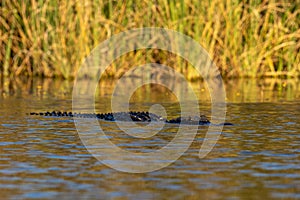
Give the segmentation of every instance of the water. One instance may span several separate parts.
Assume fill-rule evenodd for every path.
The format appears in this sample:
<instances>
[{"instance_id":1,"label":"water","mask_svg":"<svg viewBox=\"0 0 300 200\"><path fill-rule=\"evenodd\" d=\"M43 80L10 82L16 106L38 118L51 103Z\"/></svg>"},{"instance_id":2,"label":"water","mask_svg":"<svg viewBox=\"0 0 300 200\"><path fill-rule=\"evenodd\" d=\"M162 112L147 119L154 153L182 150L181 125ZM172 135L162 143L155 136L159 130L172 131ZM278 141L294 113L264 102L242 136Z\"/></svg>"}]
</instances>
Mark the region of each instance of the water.
<instances>
[{"instance_id":1,"label":"water","mask_svg":"<svg viewBox=\"0 0 300 200\"><path fill-rule=\"evenodd\" d=\"M60 84L53 83L51 87L47 87L41 83L35 83L30 87L20 88L13 91L3 88L0 104L0 190L2 199L88 199L92 198L105 199L300 199L300 99L296 90L264 90L264 94L271 93L262 97L260 92L245 97L244 91L240 88L235 91L228 89L227 120L236 125L224 127L222 134L213 150L204 159L199 159L198 152L208 127L201 127L189 149L177 161L162 169L148 173L135 174L120 172L106 166L91 155L87 150L80 139L72 119L66 118L52 118L25 115L31 111L62 110L71 110L72 100L71 92L72 84L68 83ZM145 152L162 147L174 138L177 126L165 126L159 134L145 140L141 139L133 139L117 129L114 123L101 122L109 137L115 144L133 152ZM172 95L164 94L140 100L138 95L131 104L131 108L145 109L154 103L163 103L171 117L178 114L178 105L174 103ZM101 100L96 102L96 109L107 111L110 97L110 92L100 94ZM204 114L209 114L209 104L204 101L201 107ZM237 98L244 98L243 101ZM263 101L258 102L258 98Z\"/></svg>"}]
</instances>

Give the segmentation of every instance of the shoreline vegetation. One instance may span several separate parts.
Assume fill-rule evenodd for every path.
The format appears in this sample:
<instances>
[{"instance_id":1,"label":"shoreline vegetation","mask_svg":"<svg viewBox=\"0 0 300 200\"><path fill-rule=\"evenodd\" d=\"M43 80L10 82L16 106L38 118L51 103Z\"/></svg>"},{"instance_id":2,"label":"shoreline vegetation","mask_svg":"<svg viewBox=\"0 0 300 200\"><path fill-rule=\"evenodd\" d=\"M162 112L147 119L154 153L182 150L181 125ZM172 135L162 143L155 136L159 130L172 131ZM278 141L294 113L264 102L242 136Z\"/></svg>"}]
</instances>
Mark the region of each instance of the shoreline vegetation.
<instances>
[{"instance_id":1,"label":"shoreline vegetation","mask_svg":"<svg viewBox=\"0 0 300 200\"><path fill-rule=\"evenodd\" d=\"M86 56L100 43L115 34L135 28L150 27L160 27L174 30L187 35L191 37L204 47L219 68L223 78L252 77L282 77L287 78L300 77L300 2L287 0L211 0L207 1L185 0L175 0L135 1L131 0L123 1L102 0L68 1L48 0L44 1L36 0L27 1L17 0L1 0L0 5L0 77L19 77L17 76L37 77L58 77L66 79L73 79ZM173 67L184 75L189 80L199 79L199 74L184 60L175 55L160 50L150 49L131 52L117 59L106 71L106 76L115 78L119 77L132 67L151 62L159 63Z\"/></svg>"},{"instance_id":2,"label":"shoreline vegetation","mask_svg":"<svg viewBox=\"0 0 300 200\"><path fill-rule=\"evenodd\" d=\"M300 79L294 78L290 79L274 78L265 78L245 79L241 78L237 79L226 79L224 82L226 93L226 102L231 103L285 102L300 101ZM27 77L21 76L13 79L6 79L2 82L0 80L0 98L9 100L12 96L19 97L21 96L29 100L33 98L47 101L51 98L57 101L64 100L69 100L72 95L74 85L74 81L55 78ZM176 80L172 79L168 79L172 89L167 88L160 85L148 85L148 84L138 88L131 97L130 101L134 103L143 102L165 102L178 103L178 100L172 91L176 91L179 95L186 95L185 90L182 84L178 84ZM95 101L103 99L111 98L116 86L118 83L118 79L103 79L98 84L95 93ZM196 95L202 103L211 103L210 94L204 80L197 80L190 83ZM125 84L117 87L123 87L125 91L130 87L133 87L140 84L141 79L128 79ZM87 80L80 80L76 83L82 85L82 93L85 94L90 90L90 86L93 80ZM111 105L106 105L106 103L102 109L111 108Z\"/></svg>"}]
</instances>

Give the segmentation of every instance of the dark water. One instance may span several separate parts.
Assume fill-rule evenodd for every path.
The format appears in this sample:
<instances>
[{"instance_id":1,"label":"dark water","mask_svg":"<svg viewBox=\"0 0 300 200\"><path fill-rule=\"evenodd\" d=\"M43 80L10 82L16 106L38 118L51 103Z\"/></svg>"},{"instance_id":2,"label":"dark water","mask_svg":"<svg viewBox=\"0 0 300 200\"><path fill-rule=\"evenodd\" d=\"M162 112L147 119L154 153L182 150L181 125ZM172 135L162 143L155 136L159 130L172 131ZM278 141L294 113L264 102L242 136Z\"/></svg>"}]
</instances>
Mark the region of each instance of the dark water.
<instances>
[{"instance_id":1,"label":"dark water","mask_svg":"<svg viewBox=\"0 0 300 200\"><path fill-rule=\"evenodd\" d=\"M89 153L80 139L72 119L66 118L51 118L25 115L31 111L62 110L71 110L72 102L71 87L60 84L47 87L38 85L13 92L3 90L0 105L0 187L1 199L89 199L93 198L102 199L300 199L300 100L296 96L291 100L289 95L294 92L289 90L287 96L276 97L272 101L272 95L277 94L277 90L267 97L265 102L260 102L253 100L258 97L248 96L253 101L243 101L231 100L237 96L243 97L243 93L235 91L227 91L235 96L228 99L226 120L236 124L224 128L220 138L212 151L205 158L199 159L198 152L208 127L201 127L189 149L176 162L162 169L148 173L134 174L117 171L104 165ZM174 127L164 127L159 136L155 136L139 143L117 130L108 134L112 140L120 146L129 149L138 149L143 151L144 145L161 147L173 139L174 133L170 130ZM142 109L154 103L163 103L167 110L174 116L179 113L178 108L170 97L168 101L159 96L150 99L144 96L144 102L131 103L133 108ZM109 93L101 93L101 100L96 103L97 109L108 111ZM204 112L209 113L209 106L204 102L202 107ZM102 123L109 128L114 127L113 123Z\"/></svg>"}]
</instances>

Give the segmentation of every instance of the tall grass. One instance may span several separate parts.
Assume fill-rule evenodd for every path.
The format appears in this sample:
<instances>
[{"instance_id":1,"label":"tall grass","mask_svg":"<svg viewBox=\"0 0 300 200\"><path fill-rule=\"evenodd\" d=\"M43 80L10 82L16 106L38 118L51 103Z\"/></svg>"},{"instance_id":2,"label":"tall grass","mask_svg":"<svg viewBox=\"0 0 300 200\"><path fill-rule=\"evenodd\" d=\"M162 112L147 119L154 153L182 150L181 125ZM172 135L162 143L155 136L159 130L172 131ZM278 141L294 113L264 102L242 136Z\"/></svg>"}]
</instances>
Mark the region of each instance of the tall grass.
<instances>
[{"instance_id":1,"label":"tall grass","mask_svg":"<svg viewBox=\"0 0 300 200\"><path fill-rule=\"evenodd\" d=\"M140 1L126 0L121 1L105 0L66 1L50 0L3 0L0 4L0 72L6 76L39 76L73 78L84 59L98 43L117 33L134 28L147 27L163 27L179 31L192 37L206 49L219 67L223 75L227 77L290 76L300 76L300 0L295 1L283 0L241 0L237 1L231 0L211 0L207 1L185 0L158 0L149 2L144 0ZM177 56L162 51L152 50L140 50L119 58L107 71L108 76L119 76L134 64L139 64L147 62L158 62L170 65L183 73L190 79L199 77L188 63Z\"/></svg>"}]
</instances>

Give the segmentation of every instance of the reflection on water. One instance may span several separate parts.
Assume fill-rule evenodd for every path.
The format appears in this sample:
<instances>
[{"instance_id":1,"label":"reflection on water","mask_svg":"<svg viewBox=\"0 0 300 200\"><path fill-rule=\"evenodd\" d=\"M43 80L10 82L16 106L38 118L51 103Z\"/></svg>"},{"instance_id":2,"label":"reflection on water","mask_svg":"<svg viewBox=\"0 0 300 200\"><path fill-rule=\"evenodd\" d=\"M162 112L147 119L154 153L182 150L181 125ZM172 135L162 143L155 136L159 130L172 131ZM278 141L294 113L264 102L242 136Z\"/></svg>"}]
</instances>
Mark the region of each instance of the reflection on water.
<instances>
[{"instance_id":1,"label":"reflection on water","mask_svg":"<svg viewBox=\"0 0 300 200\"><path fill-rule=\"evenodd\" d=\"M119 172L104 165L90 154L83 145L77 133L72 119L66 118L55 118L25 115L31 111L62 110L71 110L72 98L71 94L72 82L47 81L8 86L6 82L2 85L0 103L0 190L2 199L48 199L59 198L138 199L272 199L276 198L285 199L300 199L300 119L299 82L290 82L285 80L249 82L237 81L226 84L228 97L227 120L235 124L224 128L220 139L211 153L203 159L198 159L198 152L207 128L202 126L188 151L179 160L165 168L150 173L138 174L132 174ZM130 151L149 151L153 149L159 149L173 139L176 132L176 126L165 126L159 134L147 139L134 139L119 131L114 123L101 122L109 137L115 144ZM146 87L139 90L133 98L131 106L137 110L149 108L153 103L163 103L169 115L176 116L180 112L176 100L168 90L161 88L154 91ZM111 89L114 82L107 82L99 86L98 94L101 98L95 103L98 110L109 111ZM209 113L209 105L204 98L201 107L204 113ZM205 86L197 91L198 96L205 96ZM147 93L145 98L139 97L140 93Z\"/></svg>"}]
</instances>

